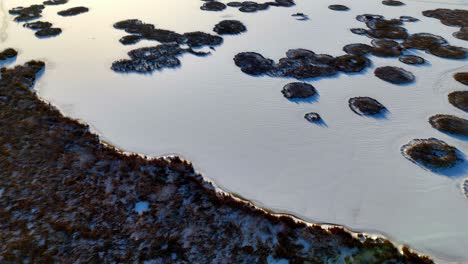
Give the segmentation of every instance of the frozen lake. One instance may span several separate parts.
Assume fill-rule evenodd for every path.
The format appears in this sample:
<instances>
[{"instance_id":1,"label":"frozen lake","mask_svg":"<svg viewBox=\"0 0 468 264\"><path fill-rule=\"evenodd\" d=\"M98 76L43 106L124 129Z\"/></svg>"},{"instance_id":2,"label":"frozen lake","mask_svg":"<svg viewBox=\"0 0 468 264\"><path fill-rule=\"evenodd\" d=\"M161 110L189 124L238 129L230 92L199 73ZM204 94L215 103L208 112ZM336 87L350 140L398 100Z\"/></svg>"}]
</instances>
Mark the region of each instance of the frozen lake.
<instances>
[{"instance_id":1,"label":"frozen lake","mask_svg":"<svg viewBox=\"0 0 468 264\"><path fill-rule=\"evenodd\" d=\"M445 26L435 19L422 16L421 11L439 8L468 9L467 0L424 1L406 0L403 7L384 6L377 0L334 1L326 0L296 0L296 6L289 8L272 8L252 14L243 13L234 8L228 8L222 12L200 11L200 0L71 0L67 5L47 6L41 20L51 22L64 31L57 38L37 39L34 32L13 21L7 11L13 7L41 3L33 0L0 0L2 16L0 30L1 48L12 47L19 50L18 58L9 64L19 64L32 59L46 60L46 70L35 87L41 97L55 105L66 115L86 121L105 140L124 150L150 155L178 154L191 161L200 172L225 190L236 193L262 206L281 212L288 212L308 221L340 224L353 229L383 234L400 243L404 243L443 262L468 262L468 200L460 191L461 179L468 174L468 165L466 161L448 175L427 171L405 159L400 153L400 147L415 138L435 137L455 146L467 155L468 141L442 133L432 128L427 120L433 114L453 114L467 119L467 114L448 103L447 93L457 90L467 90L465 86L453 80L452 74L457 71L468 71L467 60L458 61L439 58L420 51L411 51L430 62L422 66L408 66L393 58L370 57L374 64L363 73L350 75L341 73L332 78L311 81L320 95L314 102L290 102L281 95L281 88L293 79L248 76L232 63L234 55L243 51L255 51L277 61L290 48L304 48L337 56L344 54L342 46L353 43L370 43L370 39L350 33L349 28L365 26L355 19L356 15L367 13L384 15L387 19L407 15L418 17L420 22L404 24L410 33L427 32L443 36L453 45L467 47L467 42L451 37L457 29ZM125 58L128 51L137 47L156 46L157 42L143 41L131 46L123 46L118 41L125 33L112 27L115 22L131 18L138 18L159 28L181 32L198 31L211 32L214 25L224 19L239 19L249 30L241 35L224 37L224 43L207 57L198 57L188 54L181 56L181 68L168 69L148 75L115 73L109 68L114 60ZM357 96L367 96L377 99L390 110L385 119L368 118L356 115L348 108L348 99ZM388 65L403 67L416 75L416 83L405 86L395 86L373 76L375 67ZM90 12L73 17L59 17L56 12L77 5L89 6ZM327 126L316 126L303 119L304 114L312 111L320 113ZM331 4L345 4L352 9L348 12L335 12L326 7ZM308 14L310 21L298 21L290 15L297 12Z\"/></svg>"}]
</instances>

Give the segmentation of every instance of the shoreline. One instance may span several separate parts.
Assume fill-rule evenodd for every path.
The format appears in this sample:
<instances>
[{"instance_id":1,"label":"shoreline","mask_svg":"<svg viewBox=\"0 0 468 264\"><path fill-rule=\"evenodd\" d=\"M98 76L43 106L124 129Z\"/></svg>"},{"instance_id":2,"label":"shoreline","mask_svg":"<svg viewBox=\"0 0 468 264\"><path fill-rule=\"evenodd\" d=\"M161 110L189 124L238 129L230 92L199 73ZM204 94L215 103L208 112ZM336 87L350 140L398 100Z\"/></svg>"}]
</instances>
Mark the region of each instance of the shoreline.
<instances>
[{"instance_id":1,"label":"shoreline","mask_svg":"<svg viewBox=\"0 0 468 264\"><path fill-rule=\"evenodd\" d=\"M266 263L270 260L288 259L291 263L320 262L358 263L387 260L393 260L399 263L434 263L428 258L382 237L353 232L342 226L309 223L291 215L273 213L222 189L195 171L191 163L177 156L151 157L120 150L99 139L98 135L90 132L89 126L80 121L63 116L58 109L39 97L31 88L34 84L36 74L44 70L44 63L35 61L10 69L3 68L0 83L1 108L0 119L3 128L0 132L0 152L2 171L0 181L0 227L5 244L0 247L0 260L11 262L20 260L65 261L73 259L77 261L101 260L112 261L151 261L155 263L217 262L221 260L229 262ZM150 205L144 212L135 212L134 205L143 201Z\"/></svg>"}]
</instances>

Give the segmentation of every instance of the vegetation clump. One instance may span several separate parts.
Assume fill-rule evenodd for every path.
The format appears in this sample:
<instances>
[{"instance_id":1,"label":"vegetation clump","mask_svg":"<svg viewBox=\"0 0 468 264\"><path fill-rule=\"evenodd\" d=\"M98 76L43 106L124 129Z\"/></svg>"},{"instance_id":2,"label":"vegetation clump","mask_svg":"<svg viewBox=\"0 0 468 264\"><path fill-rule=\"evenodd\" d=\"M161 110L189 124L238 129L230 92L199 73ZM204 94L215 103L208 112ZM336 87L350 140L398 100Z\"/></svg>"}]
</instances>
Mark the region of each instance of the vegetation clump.
<instances>
[{"instance_id":1,"label":"vegetation clump","mask_svg":"<svg viewBox=\"0 0 468 264\"><path fill-rule=\"evenodd\" d=\"M206 1L200 8L201 10L208 11L221 11L225 9L226 7L227 6L223 3L216 1Z\"/></svg>"},{"instance_id":2,"label":"vegetation clump","mask_svg":"<svg viewBox=\"0 0 468 264\"><path fill-rule=\"evenodd\" d=\"M399 17L400 21L405 22L416 22L420 20L416 18L411 16L401 16Z\"/></svg>"},{"instance_id":3,"label":"vegetation clump","mask_svg":"<svg viewBox=\"0 0 468 264\"><path fill-rule=\"evenodd\" d=\"M223 42L223 38L219 36L209 34L204 32L198 31L194 32L184 33L183 36L186 40L186 44L194 48L206 46L215 46L219 45Z\"/></svg>"},{"instance_id":4,"label":"vegetation clump","mask_svg":"<svg viewBox=\"0 0 468 264\"><path fill-rule=\"evenodd\" d=\"M334 65L337 70L347 73L360 72L362 71L370 65L370 60L363 56L354 55L350 54L351 55L344 55L337 57L336 58L333 62Z\"/></svg>"},{"instance_id":5,"label":"vegetation clump","mask_svg":"<svg viewBox=\"0 0 468 264\"><path fill-rule=\"evenodd\" d=\"M373 39L371 42L371 43L374 47L386 49L391 49L399 47L399 43L394 40L384 39Z\"/></svg>"},{"instance_id":6,"label":"vegetation clump","mask_svg":"<svg viewBox=\"0 0 468 264\"><path fill-rule=\"evenodd\" d=\"M49 27L47 28L41 29L35 32L35 36L40 37L51 37L56 36L62 33L62 30L59 28L55 28Z\"/></svg>"},{"instance_id":7,"label":"vegetation clump","mask_svg":"<svg viewBox=\"0 0 468 264\"><path fill-rule=\"evenodd\" d=\"M61 11L60 10L57 14L61 16L73 16L88 12L90 10L86 7L80 6L79 7L75 7L71 8Z\"/></svg>"},{"instance_id":8,"label":"vegetation clump","mask_svg":"<svg viewBox=\"0 0 468 264\"><path fill-rule=\"evenodd\" d=\"M438 45L434 46L433 46L426 50L426 52L439 57L451 59L465 59L466 57L467 49L462 47L454 46L450 45L436 46Z\"/></svg>"},{"instance_id":9,"label":"vegetation clump","mask_svg":"<svg viewBox=\"0 0 468 264\"><path fill-rule=\"evenodd\" d=\"M0 52L0 60L5 60L10 59L16 57L18 53L15 49L11 48L8 48Z\"/></svg>"},{"instance_id":10,"label":"vegetation clump","mask_svg":"<svg viewBox=\"0 0 468 264\"><path fill-rule=\"evenodd\" d=\"M468 113L468 91L454 91L449 94L448 97L449 102L454 106L464 111L467 111Z\"/></svg>"},{"instance_id":11,"label":"vegetation clump","mask_svg":"<svg viewBox=\"0 0 468 264\"><path fill-rule=\"evenodd\" d=\"M365 57L360 55L348 54L336 57L326 54L316 54L315 52L305 49L291 49L286 52L286 57L282 58L276 63L272 60L264 57L260 54L253 52L243 52L236 55L234 59L236 64L243 72L254 75L258 75L265 74L274 77L292 77L298 79L306 79L320 77L326 77L335 75L340 71L348 73L351 72L360 72L370 65L370 61ZM344 49L350 52L358 52L358 50L363 49L360 45L356 44L359 47L349 46ZM363 52L359 51L360 54Z\"/></svg>"},{"instance_id":12,"label":"vegetation clump","mask_svg":"<svg viewBox=\"0 0 468 264\"><path fill-rule=\"evenodd\" d=\"M367 34L367 30L363 28L351 28L350 31L354 34L360 35L364 35Z\"/></svg>"},{"instance_id":13,"label":"vegetation clump","mask_svg":"<svg viewBox=\"0 0 468 264\"><path fill-rule=\"evenodd\" d=\"M453 36L462 40L468 40L468 10L454 9L436 9L434 10L428 10L423 12L424 16L438 19L444 25L456 27L460 27L459 31L454 33Z\"/></svg>"},{"instance_id":14,"label":"vegetation clump","mask_svg":"<svg viewBox=\"0 0 468 264\"><path fill-rule=\"evenodd\" d=\"M295 13L290 16L292 16L296 18L296 20L303 21L307 20L309 19L308 15L307 15L303 13L299 12L300 13Z\"/></svg>"},{"instance_id":15,"label":"vegetation clump","mask_svg":"<svg viewBox=\"0 0 468 264\"><path fill-rule=\"evenodd\" d=\"M35 36L39 38L42 38L56 36L62 33L62 31L60 28L56 28L52 27L52 23L48 22L38 21L33 22L25 23L23 26L32 30L35 30Z\"/></svg>"},{"instance_id":16,"label":"vegetation clump","mask_svg":"<svg viewBox=\"0 0 468 264\"><path fill-rule=\"evenodd\" d=\"M48 1L44 1L43 4L46 5L60 5L68 3L68 0L46 0Z\"/></svg>"},{"instance_id":17,"label":"vegetation clump","mask_svg":"<svg viewBox=\"0 0 468 264\"><path fill-rule=\"evenodd\" d=\"M361 235L367 242L363 242L341 227L326 228L319 225L310 225L290 216L273 214L218 189L196 172L190 163L175 156L149 158L134 154L124 154L111 146L102 143L98 136L90 132L87 125L64 116L50 104L38 98L32 89L37 73L44 68L44 62L32 61L22 66L1 69L0 84L1 107L0 116L0 188L0 263L64 263L77 262L130 263L158 261L162 263L209 263L221 258L225 263L266 263L268 256L286 256L290 259L310 263L330 263L342 258L349 258L360 253L378 252L380 257L375 263L433 263L425 257L404 249L401 253L393 243ZM149 204L148 210L141 214L135 213L135 204L143 200Z\"/></svg>"},{"instance_id":18,"label":"vegetation clump","mask_svg":"<svg viewBox=\"0 0 468 264\"><path fill-rule=\"evenodd\" d=\"M437 115L431 116L429 119L429 123L430 123L432 127L440 131L452 134L460 135L464 136L468 136L468 120L456 116L450 115L439 114Z\"/></svg>"},{"instance_id":19,"label":"vegetation clump","mask_svg":"<svg viewBox=\"0 0 468 264\"><path fill-rule=\"evenodd\" d=\"M285 85L281 91L284 96L285 97L289 99L302 99L310 97L316 94L316 91L314 87L310 84L302 82L293 82Z\"/></svg>"},{"instance_id":20,"label":"vegetation clump","mask_svg":"<svg viewBox=\"0 0 468 264\"><path fill-rule=\"evenodd\" d=\"M417 34L413 34L407 39L402 43L402 46L407 49L413 48L416 49L424 50L429 49L429 48L448 44L444 37L428 33L415 33Z\"/></svg>"},{"instance_id":21,"label":"vegetation clump","mask_svg":"<svg viewBox=\"0 0 468 264\"><path fill-rule=\"evenodd\" d=\"M402 2L397 0L383 0L382 3L383 4L389 6L399 6L406 5Z\"/></svg>"},{"instance_id":22,"label":"vegetation clump","mask_svg":"<svg viewBox=\"0 0 468 264\"><path fill-rule=\"evenodd\" d=\"M173 68L179 66L181 61L176 57L188 52L200 56L208 54L206 53L199 53L195 52L191 49L183 49L177 44L162 44L154 47L148 47L131 50L128 54L130 58L116 61L112 64L111 69L117 72L129 72L148 73L166 68Z\"/></svg>"},{"instance_id":23,"label":"vegetation clump","mask_svg":"<svg viewBox=\"0 0 468 264\"><path fill-rule=\"evenodd\" d=\"M222 37L198 31L181 34L173 31L155 28L154 25L145 23L137 19L130 19L121 21L114 24L114 28L122 30L132 35L123 36L119 41L125 45L134 44L142 39L153 40L166 44L186 44L192 47L213 46L220 45L224 41Z\"/></svg>"},{"instance_id":24,"label":"vegetation clump","mask_svg":"<svg viewBox=\"0 0 468 264\"><path fill-rule=\"evenodd\" d=\"M468 85L468 72L459 72L454 74L454 79L459 82L465 85Z\"/></svg>"},{"instance_id":25,"label":"vegetation clump","mask_svg":"<svg viewBox=\"0 0 468 264\"><path fill-rule=\"evenodd\" d=\"M237 20L224 20L215 25L213 31L221 35L230 34L228 35L239 34L246 31L247 29L245 25L241 22Z\"/></svg>"},{"instance_id":26,"label":"vegetation clump","mask_svg":"<svg viewBox=\"0 0 468 264\"><path fill-rule=\"evenodd\" d=\"M334 5L330 5L327 7L331 10L338 11L346 11L350 10L350 8L344 5L335 4Z\"/></svg>"},{"instance_id":27,"label":"vegetation clump","mask_svg":"<svg viewBox=\"0 0 468 264\"><path fill-rule=\"evenodd\" d=\"M399 57L399 61L406 64L413 65L424 64L425 62L424 58L414 55L404 55Z\"/></svg>"},{"instance_id":28,"label":"vegetation clump","mask_svg":"<svg viewBox=\"0 0 468 264\"><path fill-rule=\"evenodd\" d=\"M461 189L462 187L462 191L466 198L467 197L468 199L468 178L465 178L462 182Z\"/></svg>"},{"instance_id":29,"label":"vegetation clump","mask_svg":"<svg viewBox=\"0 0 468 264\"><path fill-rule=\"evenodd\" d=\"M273 60L265 58L261 54L253 52L241 52L234 57L234 61L236 66L240 67L241 71L248 74L253 75L258 75L265 74L273 68L274 62Z\"/></svg>"},{"instance_id":30,"label":"vegetation clump","mask_svg":"<svg viewBox=\"0 0 468 264\"><path fill-rule=\"evenodd\" d=\"M343 47L343 51L349 54L351 54L361 56L365 55L369 53L373 50L373 47L367 44L358 43L356 44L350 44L346 45Z\"/></svg>"},{"instance_id":31,"label":"vegetation clump","mask_svg":"<svg viewBox=\"0 0 468 264\"><path fill-rule=\"evenodd\" d=\"M468 41L468 26L466 26L462 27L459 31L454 32L452 35L456 38L463 40Z\"/></svg>"},{"instance_id":32,"label":"vegetation clump","mask_svg":"<svg viewBox=\"0 0 468 264\"><path fill-rule=\"evenodd\" d=\"M42 13L42 12L45 7L44 5L32 5L28 7L17 7L10 10L9 11L10 14L15 16L14 20L17 22L21 22L33 20L41 17Z\"/></svg>"},{"instance_id":33,"label":"vegetation clump","mask_svg":"<svg viewBox=\"0 0 468 264\"><path fill-rule=\"evenodd\" d=\"M309 112L304 115L304 118L308 121L312 123L316 123L321 121L322 119L320 115L318 113L314 112Z\"/></svg>"},{"instance_id":34,"label":"vegetation clump","mask_svg":"<svg viewBox=\"0 0 468 264\"><path fill-rule=\"evenodd\" d=\"M38 21L34 21L36 22L31 22L23 24L23 28L24 27L34 30L39 30L48 28L52 27L52 23L48 22Z\"/></svg>"},{"instance_id":35,"label":"vegetation clump","mask_svg":"<svg viewBox=\"0 0 468 264\"><path fill-rule=\"evenodd\" d=\"M354 97L349 99L349 106L353 112L359 115L372 116L385 112L386 110L385 106L381 104L381 103L374 99L369 97Z\"/></svg>"},{"instance_id":36,"label":"vegetation clump","mask_svg":"<svg viewBox=\"0 0 468 264\"><path fill-rule=\"evenodd\" d=\"M263 10L267 10L270 6L279 7L290 7L295 5L294 1L292 0L276 0L272 1L263 3L259 3L252 1L243 1L241 2L237 1L229 2L226 6L238 8L239 11L248 13L252 13Z\"/></svg>"},{"instance_id":37,"label":"vegetation clump","mask_svg":"<svg viewBox=\"0 0 468 264\"><path fill-rule=\"evenodd\" d=\"M434 138L430 138L428 139L415 139L405 145L401 147L401 151L404 156L408 159L417 164L430 169L440 169L449 168L455 166L461 159L456 148L448 144L441 140Z\"/></svg>"},{"instance_id":38,"label":"vegetation clump","mask_svg":"<svg viewBox=\"0 0 468 264\"><path fill-rule=\"evenodd\" d=\"M383 66L385 67L380 67L376 68L374 72L375 76L381 79L382 80L395 84L406 84L414 81L414 75L410 72L402 68L391 66Z\"/></svg>"}]
</instances>

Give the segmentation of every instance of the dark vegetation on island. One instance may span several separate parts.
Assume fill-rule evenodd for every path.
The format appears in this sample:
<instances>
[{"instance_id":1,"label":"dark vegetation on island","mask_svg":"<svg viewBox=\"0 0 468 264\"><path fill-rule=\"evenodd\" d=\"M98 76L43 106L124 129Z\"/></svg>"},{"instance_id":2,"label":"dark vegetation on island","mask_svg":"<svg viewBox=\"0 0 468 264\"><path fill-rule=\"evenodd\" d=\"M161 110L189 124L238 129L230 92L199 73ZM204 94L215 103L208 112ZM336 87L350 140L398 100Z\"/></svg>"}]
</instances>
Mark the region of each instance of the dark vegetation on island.
<instances>
[{"instance_id":1,"label":"dark vegetation on island","mask_svg":"<svg viewBox=\"0 0 468 264\"><path fill-rule=\"evenodd\" d=\"M468 199L468 178L465 178L462 183L461 186L462 191L466 198L467 197Z\"/></svg>"},{"instance_id":2,"label":"dark vegetation on island","mask_svg":"<svg viewBox=\"0 0 468 264\"><path fill-rule=\"evenodd\" d=\"M80 6L76 7L74 7L61 11L60 10L57 14L61 16L73 16L88 12L90 10L86 7Z\"/></svg>"},{"instance_id":3,"label":"dark vegetation on island","mask_svg":"<svg viewBox=\"0 0 468 264\"><path fill-rule=\"evenodd\" d=\"M452 146L441 140L434 138L430 138L428 139L415 139L405 145L401 149L402 153L405 157L413 162L426 168L432 170L436 170L450 168L454 166L458 163L463 161L461 156L456 148Z\"/></svg>"},{"instance_id":4,"label":"dark vegetation on island","mask_svg":"<svg viewBox=\"0 0 468 264\"><path fill-rule=\"evenodd\" d=\"M456 107L464 111L468 112L468 90L466 91L456 91L452 92L448 95L448 99L451 104Z\"/></svg>"},{"instance_id":5,"label":"dark vegetation on island","mask_svg":"<svg viewBox=\"0 0 468 264\"><path fill-rule=\"evenodd\" d=\"M114 28L124 31L129 34L123 37L119 40L122 44L127 45L135 44L142 39L157 41L163 44L152 47L147 47L131 50L128 54L131 59L116 60L111 67L114 71L121 72L129 72L148 73L165 68L172 68L180 65L180 61L177 57L185 53L190 53L199 56L205 56L211 54L208 52L195 50L206 46L212 48L223 43L223 37L199 31L184 33L179 33L169 30L156 28L153 24L145 23L137 19L129 19L115 23ZM240 21L234 20L223 20L214 26L213 31L221 35L230 34L239 34L246 31L246 27ZM184 44L189 47L183 47Z\"/></svg>"},{"instance_id":6,"label":"dark vegetation on island","mask_svg":"<svg viewBox=\"0 0 468 264\"><path fill-rule=\"evenodd\" d=\"M398 19L385 19L382 15L364 14L356 17L358 21L365 23L368 29L352 29L353 33L365 35L371 38L371 45L360 43L344 45L343 50L348 54L335 57L327 54L317 54L310 50L304 49L294 49L287 52L292 54L280 59L277 63L256 52L244 52L237 54L234 58L235 64L245 73L252 75L267 75L275 77L292 77L298 79L305 79L332 76L341 71L346 73L353 72L361 72L370 65L370 60L365 56L370 55L381 57L394 57L407 64L423 64L425 59L406 53L407 50L414 49L424 50L433 55L445 58L456 59L462 59L466 58L467 49L460 47L452 46L442 37L433 34L423 33L409 34L403 26L405 22L414 22L419 20L408 16L402 16ZM412 73L402 68L386 66L377 68L376 76L395 84L412 82L414 78ZM391 75L387 78L387 72Z\"/></svg>"},{"instance_id":7,"label":"dark vegetation on island","mask_svg":"<svg viewBox=\"0 0 468 264\"><path fill-rule=\"evenodd\" d=\"M46 5L60 5L68 3L68 0L47 0L49 1L44 1L43 4Z\"/></svg>"},{"instance_id":8,"label":"dark vegetation on island","mask_svg":"<svg viewBox=\"0 0 468 264\"><path fill-rule=\"evenodd\" d=\"M453 33L453 37L463 40L468 40L468 10L453 9L437 9L433 10L428 10L423 12L423 16L439 19L442 24L453 27L458 27L461 29L458 31Z\"/></svg>"},{"instance_id":9,"label":"dark vegetation on island","mask_svg":"<svg viewBox=\"0 0 468 264\"><path fill-rule=\"evenodd\" d=\"M215 25L213 31L219 34L220 35L232 35L239 34L246 31L247 29L245 25L241 22L236 20L224 20Z\"/></svg>"},{"instance_id":10,"label":"dark vegetation on island","mask_svg":"<svg viewBox=\"0 0 468 264\"><path fill-rule=\"evenodd\" d=\"M338 11L349 11L350 9L350 8L344 5L336 4L332 5L330 5L327 7L331 10Z\"/></svg>"},{"instance_id":11,"label":"dark vegetation on island","mask_svg":"<svg viewBox=\"0 0 468 264\"><path fill-rule=\"evenodd\" d=\"M14 20L17 22L28 22L22 25L25 27L35 31L35 36L39 38L52 37L56 36L62 33L62 29L57 27L53 27L52 23L44 21L39 21L29 22L28 21L39 19L42 15L42 11L45 9L46 5L60 5L68 3L68 0L51 0L47 1L43 1L43 5L32 5L28 7L17 7L10 10L9 11L10 14L15 16ZM71 16L80 14L89 11L89 9L85 7L75 7L69 9L58 12L58 15L65 16Z\"/></svg>"},{"instance_id":12,"label":"dark vegetation on island","mask_svg":"<svg viewBox=\"0 0 468 264\"><path fill-rule=\"evenodd\" d=\"M6 49L0 52L0 60L4 60L11 59L17 56L18 52L15 49L11 48L6 48Z\"/></svg>"},{"instance_id":13,"label":"dark vegetation on island","mask_svg":"<svg viewBox=\"0 0 468 264\"><path fill-rule=\"evenodd\" d=\"M297 12L299 13L295 13L290 16L292 16L296 18L296 20L301 21L305 21L309 19L308 15L304 14L305 13Z\"/></svg>"},{"instance_id":14,"label":"dark vegetation on island","mask_svg":"<svg viewBox=\"0 0 468 264\"><path fill-rule=\"evenodd\" d=\"M433 128L434 128L440 131L448 133L457 135L468 136L468 120L455 116L451 115L439 114L432 116L429 118L429 122Z\"/></svg>"},{"instance_id":15,"label":"dark vegetation on island","mask_svg":"<svg viewBox=\"0 0 468 264\"><path fill-rule=\"evenodd\" d=\"M28 7L17 7L10 10L9 9L9 14L13 15L15 16L14 21L19 22L23 22L33 20L41 17L42 16L42 12L45 7L44 5L32 5Z\"/></svg>"},{"instance_id":16,"label":"dark vegetation on island","mask_svg":"<svg viewBox=\"0 0 468 264\"><path fill-rule=\"evenodd\" d=\"M247 13L253 13L259 11L266 10L270 7L290 7L295 5L294 0L276 0L268 2L259 3L252 1L244 1L240 2L236 1L225 4L221 2L213 0L201 0L204 2L200 9L206 11L222 11L228 7L238 8L239 11Z\"/></svg>"},{"instance_id":17,"label":"dark vegetation on island","mask_svg":"<svg viewBox=\"0 0 468 264\"><path fill-rule=\"evenodd\" d=\"M316 94L317 93L314 87L310 84L302 82L291 82L293 83L286 84L281 91L284 97L290 99L303 99L308 98Z\"/></svg>"},{"instance_id":18,"label":"dark vegetation on island","mask_svg":"<svg viewBox=\"0 0 468 264\"><path fill-rule=\"evenodd\" d=\"M345 72L360 72L370 64L369 60L363 56L354 55L350 54L336 57L326 54L317 54L311 50L303 49L291 49L286 52L286 57L282 58L277 62L262 56L261 54L253 52L244 52L237 54L234 58L235 64L245 73L252 75L268 75L274 77L292 77L298 79L306 79L320 77L332 76L338 73L338 71Z\"/></svg>"},{"instance_id":19,"label":"dark vegetation on island","mask_svg":"<svg viewBox=\"0 0 468 264\"><path fill-rule=\"evenodd\" d=\"M403 84L410 83L414 81L414 75L410 72L402 68L391 66L383 66L385 67L380 67L376 68L374 72L375 76L385 81L395 84Z\"/></svg>"},{"instance_id":20,"label":"dark vegetation on island","mask_svg":"<svg viewBox=\"0 0 468 264\"><path fill-rule=\"evenodd\" d=\"M23 24L23 26L32 30L36 30L35 35L38 37L51 37L56 36L62 33L62 31L60 28L56 28L52 27L52 23L48 22L38 21L34 21L36 22L31 22Z\"/></svg>"},{"instance_id":21,"label":"dark vegetation on island","mask_svg":"<svg viewBox=\"0 0 468 264\"><path fill-rule=\"evenodd\" d=\"M317 123L322 121L322 119L320 115L318 113L314 112L309 112L304 115L304 118L308 121L312 123Z\"/></svg>"},{"instance_id":22,"label":"dark vegetation on island","mask_svg":"<svg viewBox=\"0 0 468 264\"><path fill-rule=\"evenodd\" d=\"M468 72L459 72L454 74L454 79L459 82L465 85L468 85Z\"/></svg>"},{"instance_id":23,"label":"dark vegetation on island","mask_svg":"<svg viewBox=\"0 0 468 264\"><path fill-rule=\"evenodd\" d=\"M286 259L293 263L332 263L343 260L347 263L433 263L429 258L415 254L406 247L400 250L383 237L374 239L362 234L353 234L340 227L325 227L307 224L289 216L272 214L217 189L195 172L191 164L177 157L148 158L133 154L126 154L102 143L97 135L91 133L87 125L63 116L57 109L37 97L32 88L37 74L44 69L44 62L31 61L21 66L1 69L0 86L0 218L0 263L65 263L74 262L97 263L157 261L163 263L208 263L221 261L227 263L267 263L267 258ZM148 202L148 210L139 213L135 211L135 204L141 201Z\"/></svg>"},{"instance_id":24,"label":"dark vegetation on island","mask_svg":"<svg viewBox=\"0 0 468 264\"><path fill-rule=\"evenodd\" d=\"M411 65L415 65L424 64L425 62L424 58L414 55L403 55L399 57L399 61L406 64Z\"/></svg>"},{"instance_id":25,"label":"dark vegetation on island","mask_svg":"<svg viewBox=\"0 0 468 264\"><path fill-rule=\"evenodd\" d=\"M384 113L386 110L385 106L381 104L381 103L374 99L369 97L354 97L349 99L349 106L353 112L359 115L368 116L372 116Z\"/></svg>"},{"instance_id":26,"label":"dark vegetation on island","mask_svg":"<svg viewBox=\"0 0 468 264\"><path fill-rule=\"evenodd\" d=\"M382 3L383 4L389 6L401 6L406 5L402 2L397 0L383 0Z\"/></svg>"},{"instance_id":27,"label":"dark vegetation on island","mask_svg":"<svg viewBox=\"0 0 468 264\"><path fill-rule=\"evenodd\" d=\"M350 32L371 38L371 44L355 43L346 45L342 48L346 55L336 56L325 54L318 54L311 50L305 49L291 49L286 52L286 57L280 59L276 62L256 52L241 52L234 56L234 63L244 73L255 76L269 76L273 77L294 78L300 80L311 80L315 78L329 77L334 76L340 72L347 73L356 73L363 72L371 63L368 55L380 57L395 57L402 63L410 65L424 64L426 59L409 53L411 49L423 50L432 55L449 59L466 59L467 49L450 45L443 37L428 33L421 33L409 34L403 24L409 22L416 22L420 20L411 16L402 16L392 19L387 19L381 15L371 14L357 15L356 20L365 23L367 28L352 28ZM401 67L389 66L376 67L374 72L375 76L389 83L398 85L413 83L416 77L409 71ZM353 111L361 115L375 115L384 111L385 107L373 98L365 97L356 97L349 100L349 105ZM463 16L464 12L457 10L445 10L443 14L436 12L439 16L449 20L446 24L462 26L468 16ZM386 0L383 4L394 6L404 5L403 3L395 0ZM332 5L328 8L335 10L347 10L346 6ZM463 83L467 78L461 73L454 78ZM287 97L294 94L283 88L283 94ZM458 94L456 104L463 104ZM428 16L432 12L426 11L424 15ZM305 87L305 83L300 85Z\"/></svg>"}]
</instances>

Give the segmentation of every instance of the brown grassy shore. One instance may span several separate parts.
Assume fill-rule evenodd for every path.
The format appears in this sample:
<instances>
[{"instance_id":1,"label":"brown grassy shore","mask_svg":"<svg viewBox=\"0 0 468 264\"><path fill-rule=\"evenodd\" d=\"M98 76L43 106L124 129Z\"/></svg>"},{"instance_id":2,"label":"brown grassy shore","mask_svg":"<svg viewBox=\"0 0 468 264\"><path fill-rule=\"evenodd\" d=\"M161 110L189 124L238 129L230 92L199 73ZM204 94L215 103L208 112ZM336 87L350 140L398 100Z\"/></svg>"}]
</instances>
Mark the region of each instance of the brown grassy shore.
<instances>
[{"instance_id":1,"label":"brown grassy shore","mask_svg":"<svg viewBox=\"0 0 468 264\"><path fill-rule=\"evenodd\" d=\"M291 217L272 214L217 189L195 172L191 164L177 157L146 158L138 155L128 155L100 142L98 136L89 132L89 127L72 119L65 117L54 107L38 98L32 89L36 76L44 67L44 62L30 61L24 65L8 69L2 67L0 82L0 263L118 263L223 263L266 263L268 259L287 259L291 263L381 263L386 260L390 263L433 263L430 259L413 253L406 247L398 248L388 240L381 238L373 239L364 235L351 233L340 227L325 227L305 223ZM149 202L148 210L140 214L135 211L135 204L140 201Z\"/></svg>"}]
</instances>

